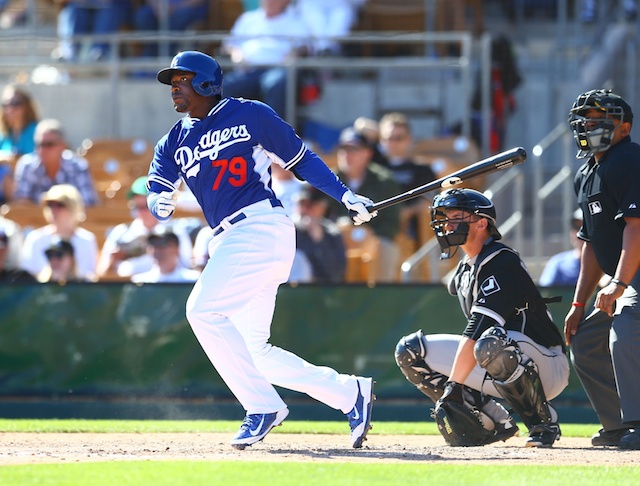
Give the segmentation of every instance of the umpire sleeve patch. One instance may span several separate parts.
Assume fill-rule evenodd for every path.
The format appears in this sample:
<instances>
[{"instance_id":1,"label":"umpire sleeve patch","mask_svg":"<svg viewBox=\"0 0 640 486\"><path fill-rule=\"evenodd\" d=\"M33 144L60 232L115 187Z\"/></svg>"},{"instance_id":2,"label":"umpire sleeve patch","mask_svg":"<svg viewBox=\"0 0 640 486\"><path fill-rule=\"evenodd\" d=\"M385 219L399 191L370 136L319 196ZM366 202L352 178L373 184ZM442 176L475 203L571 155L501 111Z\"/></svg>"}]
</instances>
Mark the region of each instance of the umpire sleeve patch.
<instances>
[{"instance_id":1,"label":"umpire sleeve patch","mask_svg":"<svg viewBox=\"0 0 640 486\"><path fill-rule=\"evenodd\" d=\"M483 295L488 296L495 293L500 291L501 289L495 277L494 276L490 276L483 281L480 287Z\"/></svg>"}]
</instances>

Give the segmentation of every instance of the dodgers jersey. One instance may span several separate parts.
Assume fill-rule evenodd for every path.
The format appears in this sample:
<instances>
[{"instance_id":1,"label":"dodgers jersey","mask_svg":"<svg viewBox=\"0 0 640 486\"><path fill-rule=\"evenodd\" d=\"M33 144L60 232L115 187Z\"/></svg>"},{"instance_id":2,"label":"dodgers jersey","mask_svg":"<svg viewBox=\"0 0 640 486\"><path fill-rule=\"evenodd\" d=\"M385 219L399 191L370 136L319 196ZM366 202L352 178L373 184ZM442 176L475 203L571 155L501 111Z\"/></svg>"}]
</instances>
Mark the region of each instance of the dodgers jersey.
<instances>
[{"instance_id":1,"label":"dodgers jersey","mask_svg":"<svg viewBox=\"0 0 640 486\"><path fill-rule=\"evenodd\" d=\"M150 192L174 191L182 178L194 195L201 207L208 224L214 229L225 218L251 204L267 199L277 199L271 187L271 163L275 162L287 170L293 170L295 174L339 201L347 188L316 154L309 150L295 132L293 128L278 116L269 106L259 101L236 98L225 98L218 103L203 120L188 115L178 121L156 145L149 171L148 185Z\"/></svg>"}]
</instances>

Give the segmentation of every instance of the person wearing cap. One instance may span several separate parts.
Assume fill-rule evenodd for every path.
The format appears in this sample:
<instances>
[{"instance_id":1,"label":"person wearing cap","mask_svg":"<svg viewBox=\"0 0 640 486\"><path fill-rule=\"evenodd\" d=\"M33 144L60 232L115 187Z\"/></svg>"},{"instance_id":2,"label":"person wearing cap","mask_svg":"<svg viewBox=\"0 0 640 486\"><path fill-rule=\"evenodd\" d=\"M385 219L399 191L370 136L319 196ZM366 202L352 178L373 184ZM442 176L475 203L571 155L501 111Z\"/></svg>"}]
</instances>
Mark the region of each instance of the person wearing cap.
<instances>
[{"instance_id":1,"label":"person wearing cap","mask_svg":"<svg viewBox=\"0 0 640 486\"><path fill-rule=\"evenodd\" d=\"M126 193L132 220L127 223L122 223L116 226L109 232L101 250L97 268L97 276L103 280L111 278L130 277L135 274L146 272L152 269L154 265L152 255L147 252L147 238L154 230L169 225L158 221L148 209L146 198L148 191L146 184L148 176L141 176L134 181ZM191 240L187 232L176 227L172 229L178 235L180 260L183 267L190 267L192 248Z\"/></svg>"},{"instance_id":2,"label":"person wearing cap","mask_svg":"<svg viewBox=\"0 0 640 486\"><path fill-rule=\"evenodd\" d=\"M585 161L574 177L574 187L583 216L583 222L577 237L582 241L580 270L571 307L565 319L565 339L571 350L572 363L602 426L592 438L593 446L615 446L624 449L640 450L640 318L638 295L640 288L640 145L631 141L633 114L631 108L623 98L607 89L595 89L579 95L571 108L569 121L578 149L577 158ZM605 286L597 290L604 273L613 277ZM594 293L593 310L586 311Z\"/></svg>"},{"instance_id":3,"label":"person wearing cap","mask_svg":"<svg viewBox=\"0 0 640 486\"><path fill-rule=\"evenodd\" d=\"M74 246L70 241L63 239L58 239L51 244L44 252L46 258L48 263L42 271L37 276L39 282L44 283L54 283L65 284L71 282L82 282L88 280L80 275L76 261Z\"/></svg>"},{"instance_id":4,"label":"person wearing cap","mask_svg":"<svg viewBox=\"0 0 640 486\"><path fill-rule=\"evenodd\" d=\"M338 169L337 176L354 192L365 194L375 202L381 201L402 193L401 188L394 180L392 173L386 168L372 161L373 149L365 136L348 126L341 132L337 154ZM371 221L368 226L380 240L380 255L377 273L375 280L379 282L396 282L399 276L400 264L400 249L394 240L400 229L400 212L399 205L393 205L379 212L378 216ZM331 200L327 215L331 220L336 220L345 215L344 208Z\"/></svg>"},{"instance_id":5,"label":"person wearing cap","mask_svg":"<svg viewBox=\"0 0 640 486\"><path fill-rule=\"evenodd\" d=\"M68 148L62 126L58 120L50 119L44 119L38 123L35 132L34 139L36 148L34 152L24 155L17 161L14 174L15 182L15 190L13 196L13 201L38 203L42 194L55 185L68 184L75 186L81 195L82 200L85 206L93 206L97 204L98 200L87 160L77 155Z\"/></svg>"},{"instance_id":6,"label":"person wearing cap","mask_svg":"<svg viewBox=\"0 0 640 486\"><path fill-rule=\"evenodd\" d=\"M47 225L33 230L26 235L21 255L21 267L35 275L39 275L48 263L44 251L54 242L60 239L68 240L74 246L77 268L79 277L86 280L95 280L98 257L98 247L96 234L80 226L86 217L82 198L78 190L70 184L61 184L53 186L41 196L42 209Z\"/></svg>"},{"instance_id":7,"label":"person wearing cap","mask_svg":"<svg viewBox=\"0 0 640 486\"><path fill-rule=\"evenodd\" d=\"M200 275L200 271L184 267L180 262L179 245L180 244L178 236L170 229L159 226L147 237L147 251L152 257L154 262L153 266L150 270L132 275L131 281L135 283L183 283L188 282L192 283L196 281Z\"/></svg>"},{"instance_id":8,"label":"person wearing cap","mask_svg":"<svg viewBox=\"0 0 640 486\"><path fill-rule=\"evenodd\" d=\"M574 211L571 220L571 228L569 232L569 239L572 249L560 252L550 257L545 266L539 279L538 284L543 287L556 286L576 285L580 269L580 258L582 246L582 242L577 235L583 220L581 208Z\"/></svg>"},{"instance_id":9,"label":"person wearing cap","mask_svg":"<svg viewBox=\"0 0 640 486\"><path fill-rule=\"evenodd\" d=\"M317 283L339 283L344 281L346 266L346 251L344 241L340 230L336 224L326 218L329 200L326 195L311 185L305 184L298 195L296 216L294 220L296 231L296 246L298 251L304 254L312 269L311 281Z\"/></svg>"},{"instance_id":10,"label":"person wearing cap","mask_svg":"<svg viewBox=\"0 0 640 486\"><path fill-rule=\"evenodd\" d=\"M7 265L7 256L9 252L9 237L2 227L0 227L0 284L5 283L29 283L36 282L35 277L28 272L20 269L13 268Z\"/></svg>"}]
</instances>

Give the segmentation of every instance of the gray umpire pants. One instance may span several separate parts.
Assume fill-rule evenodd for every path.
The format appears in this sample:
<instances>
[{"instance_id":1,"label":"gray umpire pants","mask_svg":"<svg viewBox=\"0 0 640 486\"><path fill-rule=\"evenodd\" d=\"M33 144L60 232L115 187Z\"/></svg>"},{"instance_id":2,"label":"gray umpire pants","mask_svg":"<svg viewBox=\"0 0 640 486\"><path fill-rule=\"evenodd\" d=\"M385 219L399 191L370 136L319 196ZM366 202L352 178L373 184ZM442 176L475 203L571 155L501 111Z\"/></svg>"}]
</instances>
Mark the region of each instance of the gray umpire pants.
<instances>
[{"instance_id":1,"label":"gray umpire pants","mask_svg":"<svg viewBox=\"0 0 640 486\"><path fill-rule=\"evenodd\" d=\"M640 424L640 309L638 305L638 294L636 289L640 289L640 273L639 271L621 297L617 299L615 315L611 318L602 311L594 310L580 323L576 335L571 338L571 360L581 383L604 429L609 430L621 429Z\"/></svg>"}]
</instances>

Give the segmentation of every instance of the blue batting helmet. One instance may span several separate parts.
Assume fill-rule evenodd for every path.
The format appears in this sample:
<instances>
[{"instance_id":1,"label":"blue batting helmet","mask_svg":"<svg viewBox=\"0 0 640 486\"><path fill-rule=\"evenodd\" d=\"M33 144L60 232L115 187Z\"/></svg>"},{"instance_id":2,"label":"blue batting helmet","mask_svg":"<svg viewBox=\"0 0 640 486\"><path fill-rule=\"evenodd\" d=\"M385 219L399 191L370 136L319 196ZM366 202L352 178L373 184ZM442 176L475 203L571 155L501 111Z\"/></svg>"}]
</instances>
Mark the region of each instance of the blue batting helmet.
<instances>
[{"instance_id":1,"label":"blue batting helmet","mask_svg":"<svg viewBox=\"0 0 640 486\"><path fill-rule=\"evenodd\" d=\"M180 71L190 72L195 74L192 83L193 88L200 96L210 97L222 94L222 81L223 75L222 70L217 62L210 56L201 52L195 51L184 51L177 54L172 60L170 67L161 70L157 73L157 80L164 84L171 85L171 78L175 72Z\"/></svg>"}]
</instances>

